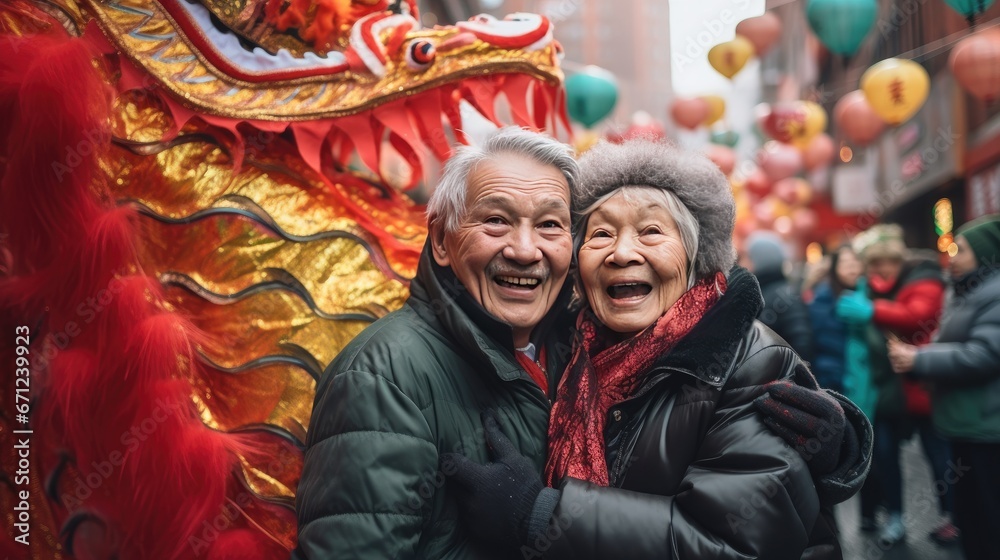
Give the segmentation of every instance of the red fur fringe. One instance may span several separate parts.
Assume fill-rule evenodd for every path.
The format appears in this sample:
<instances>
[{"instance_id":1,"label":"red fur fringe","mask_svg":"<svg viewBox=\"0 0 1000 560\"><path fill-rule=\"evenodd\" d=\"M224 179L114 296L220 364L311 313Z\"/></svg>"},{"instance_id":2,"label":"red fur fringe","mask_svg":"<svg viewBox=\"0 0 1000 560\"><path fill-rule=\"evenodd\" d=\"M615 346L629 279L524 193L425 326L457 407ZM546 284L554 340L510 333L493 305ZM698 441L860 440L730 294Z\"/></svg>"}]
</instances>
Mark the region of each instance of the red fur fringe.
<instances>
[{"instance_id":1,"label":"red fur fringe","mask_svg":"<svg viewBox=\"0 0 1000 560\"><path fill-rule=\"evenodd\" d=\"M0 229L6 236L5 277L0 278L0 310L28 325L44 324L44 332L33 335L35 361L33 426L38 444L69 450L81 478L102 482L86 500L72 498L72 481L64 481L59 491L70 498L54 511L64 521L77 509L93 512L105 520L109 542L118 543L117 558L196 558L188 543L198 527L220 512L240 444L235 438L206 428L191 400L197 333L182 317L165 310L157 281L142 275L134 257L135 219L131 209L115 207L103 183L97 157L109 148L110 94L95 51L82 40L39 36L0 42L0 161L6 161L0 184ZM256 546L256 536L225 536L236 546Z\"/></svg>"}]
</instances>

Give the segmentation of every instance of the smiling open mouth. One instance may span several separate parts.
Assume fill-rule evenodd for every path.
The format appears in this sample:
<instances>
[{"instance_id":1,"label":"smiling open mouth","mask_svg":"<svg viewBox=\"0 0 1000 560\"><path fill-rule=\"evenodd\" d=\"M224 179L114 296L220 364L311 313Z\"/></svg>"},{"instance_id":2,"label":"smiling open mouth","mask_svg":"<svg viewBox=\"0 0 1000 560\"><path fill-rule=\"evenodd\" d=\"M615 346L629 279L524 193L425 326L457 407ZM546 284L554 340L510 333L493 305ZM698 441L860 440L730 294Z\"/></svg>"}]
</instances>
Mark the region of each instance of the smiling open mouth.
<instances>
[{"instance_id":1,"label":"smiling open mouth","mask_svg":"<svg viewBox=\"0 0 1000 560\"><path fill-rule=\"evenodd\" d=\"M612 299L626 299L642 297L650 293L653 287L650 284L638 282L631 282L629 283L616 284L608 287L606 291Z\"/></svg>"},{"instance_id":2,"label":"smiling open mouth","mask_svg":"<svg viewBox=\"0 0 1000 560\"><path fill-rule=\"evenodd\" d=\"M494 282L503 287L529 289L533 289L540 285L541 280L537 278L506 276L494 276Z\"/></svg>"}]
</instances>

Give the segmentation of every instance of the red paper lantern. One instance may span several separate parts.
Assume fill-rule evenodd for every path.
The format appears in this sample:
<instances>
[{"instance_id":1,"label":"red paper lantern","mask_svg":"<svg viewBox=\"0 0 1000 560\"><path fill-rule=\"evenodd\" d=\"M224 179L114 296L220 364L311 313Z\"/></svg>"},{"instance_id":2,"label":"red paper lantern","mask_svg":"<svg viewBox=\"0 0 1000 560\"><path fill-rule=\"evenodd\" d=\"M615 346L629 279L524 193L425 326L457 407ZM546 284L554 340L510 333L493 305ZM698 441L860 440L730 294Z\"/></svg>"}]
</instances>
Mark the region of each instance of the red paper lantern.
<instances>
[{"instance_id":1,"label":"red paper lantern","mask_svg":"<svg viewBox=\"0 0 1000 560\"><path fill-rule=\"evenodd\" d=\"M858 89L847 94L838 101L834 108L834 119L838 127L851 142L860 146L868 145L878 137L885 128L885 124L881 117L872 109L863 92Z\"/></svg>"},{"instance_id":2,"label":"red paper lantern","mask_svg":"<svg viewBox=\"0 0 1000 560\"><path fill-rule=\"evenodd\" d=\"M949 65L953 74L960 85L972 95L987 102L992 102L1000 98L1000 31L994 28L978 32L964 39L955 46L949 57Z\"/></svg>"},{"instance_id":3,"label":"red paper lantern","mask_svg":"<svg viewBox=\"0 0 1000 560\"><path fill-rule=\"evenodd\" d=\"M753 172L747 177L745 185L747 191L758 197L763 197L770 193L772 186L772 182L766 174L762 170L758 169Z\"/></svg>"}]
</instances>

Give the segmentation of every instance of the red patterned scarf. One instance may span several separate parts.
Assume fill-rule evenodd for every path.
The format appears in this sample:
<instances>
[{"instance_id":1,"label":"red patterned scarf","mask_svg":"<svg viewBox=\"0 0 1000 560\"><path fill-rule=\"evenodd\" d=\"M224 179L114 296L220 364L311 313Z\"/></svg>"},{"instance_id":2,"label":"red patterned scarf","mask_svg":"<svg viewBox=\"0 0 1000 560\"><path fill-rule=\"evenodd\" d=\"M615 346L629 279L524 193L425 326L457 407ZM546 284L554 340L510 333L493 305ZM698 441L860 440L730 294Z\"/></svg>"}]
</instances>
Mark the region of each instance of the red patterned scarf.
<instances>
[{"instance_id":1,"label":"red patterned scarf","mask_svg":"<svg viewBox=\"0 0 1000 560\"><path fill-rule=\"evenodd\" d=\"M583 341L577 344L566 374L560 384L551 414L549 433L549 452L545 471L547 483L553 487L564 477L569 476L604 486L610 484L605 455L604 431L608 409L631 396L654 362L670 351L698 323L709 308L716 303L726 288L726 277L719 272L714 278L703 279L679 298L655 323L631 338L612 344L614 333L599 323L590 310L584 310L578 318L576 325Z\"/></svg>"}]
</instances>

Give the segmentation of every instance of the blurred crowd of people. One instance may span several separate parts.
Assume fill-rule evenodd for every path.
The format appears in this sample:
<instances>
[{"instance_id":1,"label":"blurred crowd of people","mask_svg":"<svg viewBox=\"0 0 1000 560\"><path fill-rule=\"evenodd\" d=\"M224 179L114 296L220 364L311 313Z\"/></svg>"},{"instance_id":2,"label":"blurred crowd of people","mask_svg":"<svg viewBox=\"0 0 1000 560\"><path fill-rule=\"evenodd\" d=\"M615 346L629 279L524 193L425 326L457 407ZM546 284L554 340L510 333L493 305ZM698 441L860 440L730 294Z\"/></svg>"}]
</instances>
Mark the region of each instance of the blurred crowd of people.
<instances>
[{"instance_id":1,"label":"blurred crowd of people","mask_svg":"<svg viewBox=\"0 0 1000 560\"><path fill-rule=\"evenodd\" d=\"M993 557L989 546L1000 530L1000 279L1000 214L972 221L956 231L956 250L943 271L936 254L906 247L900 226L882 223L864 231L805 271L800 289L787 277L791 267L781 237L760 231L746 240L742 262L757 276L766 303L758 318L779 334L808 362L820 385L846 395L872 420L875 435L873 468L861 493L861 530L877 532L880 543L890 546L906 538L899 446L917 434L933 475L940 521L928 537L943 545L960 543L968 560ZM883 506L887 513L877 525L876 511Z\"/></svg>"}]
</instances>

